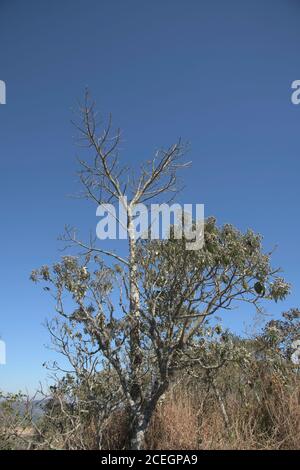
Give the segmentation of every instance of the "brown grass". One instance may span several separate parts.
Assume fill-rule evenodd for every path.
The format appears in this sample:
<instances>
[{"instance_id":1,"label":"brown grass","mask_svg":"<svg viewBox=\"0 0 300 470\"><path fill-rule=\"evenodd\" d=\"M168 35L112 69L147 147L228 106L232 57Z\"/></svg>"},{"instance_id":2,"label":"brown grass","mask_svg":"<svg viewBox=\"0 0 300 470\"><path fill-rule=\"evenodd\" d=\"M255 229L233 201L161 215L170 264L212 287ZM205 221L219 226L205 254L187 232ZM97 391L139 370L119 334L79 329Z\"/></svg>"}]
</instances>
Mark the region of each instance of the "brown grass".
<instances>
[{"instance_id":1,"label":"brown grass","mask_svg":"<svg viewBox=\"0 0 300 470\"><path fill-rule=\"evenodd\" d=\"M300 385L299 378L294 377L288 382L276 374L262 375L256 391L251 388L245 390L242 397L231 391L224 397L224 401L230 424L226 427L219 403L213 395L206 396L199 394L197 387L187 387L180 385L166 396L164 402L160 404L153 418L147 437L146 445L148 449L278 449L300 449Z\"/></svg>"},{"instance_id":2,"label":"brown grass","mask_svg":"<svg viewBox=\"0 0 300 470\"><path fill-rule=\"evenodd\" d=\"M155 414L152 420L150 428L147 434L147 447L150 449L157 449L170 450L174 449L181 450L196 449L198 446L198 419L196 410L192 400L193 398L182 390L168 393L165 401L159 405Z\"/></svg>"}]
</instances>

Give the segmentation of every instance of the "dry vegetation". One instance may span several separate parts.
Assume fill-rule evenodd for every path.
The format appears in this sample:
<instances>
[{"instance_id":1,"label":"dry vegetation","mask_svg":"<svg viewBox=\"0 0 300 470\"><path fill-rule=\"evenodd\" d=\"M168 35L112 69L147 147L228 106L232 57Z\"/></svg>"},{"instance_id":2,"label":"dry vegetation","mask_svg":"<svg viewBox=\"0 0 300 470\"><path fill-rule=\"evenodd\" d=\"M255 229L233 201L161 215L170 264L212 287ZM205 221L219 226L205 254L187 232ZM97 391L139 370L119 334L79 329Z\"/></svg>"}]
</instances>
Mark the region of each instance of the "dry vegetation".
<instances>
[{"instance_id":1,"label":"dry vegetation","mask_svg":"<svg viewBox=\"0 0 300 470\"><path fill-rule=\"evenodd\" d=\"M224 449L300 449L300 379L297 369L287 364L271 367L262 362L252 361L246 368L233 365L226 367L218 376L215 382L215 388L211 386L205 372L193 370L176 379L173 385L157 406L146 435L145 448L153 450ZM52 409L50 422L46 415L30 425L29 412L25 420L15 413L13 420L11 410L6 415L2 405L0 438L2 449L19 449L123 449L128 447L128 415L125 409L115 409L99 426L99 416L91 412L79 420L76 425L61 414L54 411L53 403L49 408L49 401L45 408ZM11 417L7 427L7 415Z\"/></svg>"},{"instance_id":2,"label":"dry vegetation","mask_svg":"<svg viewBox=\"0 0 300 470\"><path fill-rule=\"evenodd\" d=\"M194 388L178 387L168 395L165 401L157 410L147 437L147 448L152 449L300 449L300 383L299 378L291 377L288 383L274 374L266 375L262 374L260 382L255 384L261 389L259 395L252 391L249 386L245 393L229 391L223 398L229 419L229 425L226 425L218 400L213 395L205 399L197 393L197 386Z\"/></svg>"}]
</instances>

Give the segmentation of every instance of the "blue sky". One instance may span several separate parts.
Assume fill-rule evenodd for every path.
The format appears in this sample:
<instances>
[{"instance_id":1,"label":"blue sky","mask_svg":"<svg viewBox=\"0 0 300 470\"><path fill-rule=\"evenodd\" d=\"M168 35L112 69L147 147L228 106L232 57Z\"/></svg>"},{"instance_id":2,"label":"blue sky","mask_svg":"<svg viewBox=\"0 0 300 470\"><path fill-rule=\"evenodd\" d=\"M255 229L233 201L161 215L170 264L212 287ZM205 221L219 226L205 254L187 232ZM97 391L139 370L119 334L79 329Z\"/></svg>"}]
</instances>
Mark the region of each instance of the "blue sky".
<instances>
[{"instance_id":1,"label":"blue sky","mask_svg":"<svg viewBox=\"0 0 300 470\"><path fill-rule=\"evenodd\" d=\"M45 375L41 364L52 355L44 346L49 339L41 323L53 313L48 296L29 281L30 270L41 265L53 262L59 258L57 237L67 222L80 227L83 234L96 227L95 206L67 197L79 189L76 180L76 155L80 154L70 122L72 113L86 86L90 88L104 117L111 111L115 122L123 131L122 158L133 166L150 157L157 147L173 143L179 136L192 144L188 157L194 165L183 175L186 187L179 200L205 204L206 215L215 215L220 223L230 222L242 229L250 227L263 234L266 249L279 245L274 255L274 264L283 266L286 278L293 284L293 293L283 304L268 306L268 312L278 316L280 311L300 304L298 281L300 258L298 246L299 231L300 107L291 103L291 82L300 78L300 5L298 0L227 0L156 0L150 1L125 0L26 0L0 0L0 78L7 84L7 104L0 106L0 183L1 193L0 334L7 344L7 366L0 366L0 387L6 390L33 389ZM254 315L248 306L232 314L228 322L239 332Z\"/></svg>"}]
</instances>

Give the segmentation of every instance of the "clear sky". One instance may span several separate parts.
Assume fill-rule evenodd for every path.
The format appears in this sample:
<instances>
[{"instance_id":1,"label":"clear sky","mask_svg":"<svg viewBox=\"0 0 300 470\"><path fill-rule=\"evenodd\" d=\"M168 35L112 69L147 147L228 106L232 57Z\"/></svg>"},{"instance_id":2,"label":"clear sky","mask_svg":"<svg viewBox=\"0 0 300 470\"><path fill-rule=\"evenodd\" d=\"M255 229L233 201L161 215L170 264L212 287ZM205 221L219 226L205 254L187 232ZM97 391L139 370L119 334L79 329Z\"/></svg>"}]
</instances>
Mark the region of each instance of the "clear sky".
<instances>
[{"instance_id":1,"label":"clear sky","mask_svg":"<svg viewBox=\"0 0 300 470\"><path fill-rule=\"evenodd\" d=\"M6 390L31 389L46 376L41 364L52 355L44 346L49 340L42 322L53 313L50 300L40 287L29 282L30 271L40 265L53 262L59 258L57 237L66 223L79 226L84 234L96 227L95 206L67 197L79 189L76 182L76 157L80 152L74 141L74 130L71 125L72 113L86 86L90 88L104 117L112 111L115 123L123 129L123 159L133 165L149 157L157 146L172 144L180 136L192 144L189 156L194 165L183 174L186 186L180 201L204 203L206 215L215 215L220 223L230 222L242 229L250 227L263 234L266 249L279 245L274 255L274 264L283 266L286 278L293 284L293 293L284 303L268 307L268 312L278 315L281 310L300 305L298 276L300 263L299 236L300 107L291 103L291 82L300 78L300 4L298 0L98 0L0 0L0 78L7 84L7 105L0 105L0 166L1 210L0 251L0 335L7 345L7 366L0 366L0 387ZM231 326L241 332L253 312L244 307L230 317Z\"/></svg>"}]
</instances>

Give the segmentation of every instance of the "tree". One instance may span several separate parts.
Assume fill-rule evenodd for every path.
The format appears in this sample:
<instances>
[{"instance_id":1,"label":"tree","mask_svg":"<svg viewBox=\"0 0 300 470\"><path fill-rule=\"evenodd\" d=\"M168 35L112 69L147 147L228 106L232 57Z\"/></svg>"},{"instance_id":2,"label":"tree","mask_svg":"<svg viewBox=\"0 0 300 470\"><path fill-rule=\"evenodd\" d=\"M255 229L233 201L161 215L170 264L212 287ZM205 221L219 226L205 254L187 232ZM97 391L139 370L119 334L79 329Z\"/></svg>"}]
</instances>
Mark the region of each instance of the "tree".
<instances>
[{"instance_id":1,"label":"tree","mask_svg":"<svg viewBox=\"0 0 300 470\"><path fill-rule=\"evenodd\" d=\"M74 322L70 325L58 318L54 319L46 324L50 333L52 348L66 359L61 366L58 361L44 364L51 373L53 384L50 388L50 393L41 388L40 393L44 401L44 413L39 428L45 442L53 448L74 449L101 449L103 445L105 430L113 412L120 407L123 398L120 385L115 372L103 358L99 356L99 349L92 340L80 327L76 328Z\"/></svg>"},{"instance_id":2,"label":"tree","mask_svg":"<svg viewBox=\"0 0 300 470\"><path fill-rule=\"evenodd\" d=\"M278 355L285 360L291 361L295 364L299 364L299 360L300 354L299 350L300 340L300 310L296 308L291 308L290 310L282 313L282 319L278 320L272 320L265 325L264 333L262 336L262 340Z\"/></svg>"},{"instance_id":3,"label":"tree","mask_svg":"<svg viewBox=\"0 0 300 470\"><path fill-rule=\"evenodd\" d=\"M97 121L93 106L87 96L81 112L82 123L77 126L85 142L94 155L92 163L80 159L80 179L84 189L84 195L99 204L121 201L127 214L128 255L125 259L116 253L102 249L93 241L87 244L78 239L75 231L67 227L64 239L69 245L81 247L81 256L66 256L51 269L46 266L32 273L32 280L45 280L48 289L54 290L57 312L71 329L77 328L90 338L90 343L115 371L122 389L123 396L130 413L130 446L133 450L142 448L149 423L158 402L167 390L176 370L191 362L204 360L203 341L207 334L207 322L215 314L232 308L240 302L250 303L260 311L262 298L279 300L287 295L289 286L270 265L270 255L262 252L261 237L250 231L243 234L230 225L218 228L214 218L207 219L205 226L205 243L203 248L197 251L188 251L186 238L176 239L174 227L169 240L144 240L135 238L133 210L136 204L149 202L168 193L177 192L177 170L187 165L181 162L184 149L180 142L165 150L158 151L153 159L142 166L139 178L134 178L126 167L120 167L118 156L120 132L111 137L111 120L102 134L97 134ZM104 263L104 256L116 262ZM211 368L215 365L202 363L204 367ZM66 293L71 301L66 303Z\"/></svg>"}]
</instances>

